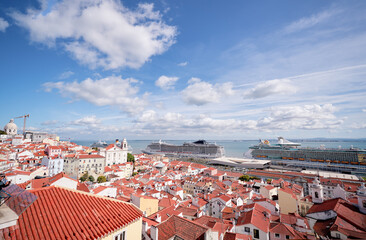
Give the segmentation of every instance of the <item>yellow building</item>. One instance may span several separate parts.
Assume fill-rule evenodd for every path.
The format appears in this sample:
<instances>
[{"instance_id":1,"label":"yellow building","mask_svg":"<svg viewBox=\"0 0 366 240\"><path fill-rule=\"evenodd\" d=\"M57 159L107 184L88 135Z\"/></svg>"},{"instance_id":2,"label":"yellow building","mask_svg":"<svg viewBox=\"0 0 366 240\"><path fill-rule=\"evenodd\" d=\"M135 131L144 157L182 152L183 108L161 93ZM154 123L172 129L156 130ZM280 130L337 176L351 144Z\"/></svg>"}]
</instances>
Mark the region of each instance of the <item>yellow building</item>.
<instances>
[{"instance_id":1,"label":"yellow building","mask_svg":"<svg viewBox=\"0 0 366 240\"><path fill-rule=\"evenodd\" d=\"M278 189L278 203L280 207L280 210L281 214L296 213L298 213L297 200L297 198L292 189L288 188L289 187L286 187Z\"/></svg>"},{"instance_id":2,"label":"yellow building","mask_svg":"<svg viewBox=\"0 0 366 240\"><path fill-rule=\"evenodd\" d=\"M299 214L304 217L305 217L308 211L314 204L312 201L312 197L310 196L306 196L308 197L305 197L298 201L298 206Z\"/></svg>"},{"instance_id":3,"label":"yellow building","mask_svg":"<svg viewBox=\"0 0 366 240\"><path fill-rule=\"evenodd\" d=\"M154 213L158 211L159 209L158 205L159 201L159 200L150 196L141 195L137 194L131 194L131 199L132 203L136 206L143 212L144 216L149 216Z\"/></svg>"}]
</instances>

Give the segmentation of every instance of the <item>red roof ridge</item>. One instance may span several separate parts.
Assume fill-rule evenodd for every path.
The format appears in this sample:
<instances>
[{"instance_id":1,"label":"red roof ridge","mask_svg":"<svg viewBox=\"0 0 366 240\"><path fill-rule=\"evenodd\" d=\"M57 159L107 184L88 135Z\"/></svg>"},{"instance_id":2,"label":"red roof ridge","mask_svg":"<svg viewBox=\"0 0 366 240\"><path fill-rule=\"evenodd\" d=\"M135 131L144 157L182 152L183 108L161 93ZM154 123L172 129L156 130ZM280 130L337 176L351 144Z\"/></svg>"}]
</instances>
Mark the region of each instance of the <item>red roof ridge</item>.
<instances>
[{"instance_id":1,"label":"red roof ridge","mask_svg":"<svg viewBox=\"0 0 366 240\"><path fill-rule=\"evenodd\" d=\"M195 222L191 220L175 215L172 215L164 221L162 221L159 225L162 223L166 222L167 221L171 218L174 217L178 217L178 218L187 222L192 223L196 225L204 228L208 229L210 228L206 226L197 222Z\"/></svg>"},{"instance_id":2,"label":"red roof ridge","mask_svg":"<svg viewBox=\"0 0 366 240\"><path fill-rule=\"evenodd\" d=\"M58 188L66 190L73 192L75 192L91 196L104 199L111 200L117 202L122 202L131 205L135 207L142 213L142 212L137 206L132 203L126 202L112 198L98 195L95 194L73 189L60 186L55 185L44 187L42 188L26 190L32 193L33 192L40 191L44 191L51 188Z\"/></svg>"},{"instance_id":3,"label":"red roof ridge","mask_svg":"<svg viewBox=\"0 0 366 240\"><path fill-rule=\"evenodd\" d=\"M128 203L110 198L105 198L101 202L102 197L83 192L61 187L52 186L39 189L30 190L37 198L19 217L18 224L20 225L15 229L9 229L9 231L0 233L0 238L9 239L23 239L27 238L36 239L40 238L45 239L81 239L90 238L97 239L107 236L116 231L126 227L141 219L143 215L141 211L137 207L132 204L128 205ZM87 221L83 220L83 214L91 218L95 224L91 224ZM57 231L49 231L49 227L54 228L59 227ZM111 206L115 211L110 212ZM119 219L120 214L125 216ZM55 201L60 204L54 205ZM73 213L69 212L73 209ZM75 203L74 207L72 203Z\"/></svg>"}]
</instances>

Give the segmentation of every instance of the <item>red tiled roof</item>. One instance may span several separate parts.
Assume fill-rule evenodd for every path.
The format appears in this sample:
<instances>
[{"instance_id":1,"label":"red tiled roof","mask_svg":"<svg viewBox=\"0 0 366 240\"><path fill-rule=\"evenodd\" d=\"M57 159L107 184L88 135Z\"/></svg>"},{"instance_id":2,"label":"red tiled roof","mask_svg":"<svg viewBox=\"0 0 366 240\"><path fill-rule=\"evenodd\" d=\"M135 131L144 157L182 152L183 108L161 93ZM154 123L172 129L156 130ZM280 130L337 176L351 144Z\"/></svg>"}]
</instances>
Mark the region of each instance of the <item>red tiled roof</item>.
<instances>
[{"instance_id":1,"label":"red tiled roof","mask_svg":"<svg viewBox=\"0 0 366 240\"><path fill-rule=\"evenodd\" d=\"M78 182L78 181L69 177L69 176L62 172L59 173L55 175L56 176L51 177L36 179L31 180L32 184L32 189L41 188L47 186L49 186L56 182L58 180L62 178L67 178L73 181Z\"/></svg>"},{"instance_id":2,"label":"red tiled roof","mask_svg":"<svg viewBox=\"0 0 366 240\"><path fill-rule=\"evenodd\" d=\"M176 204L177 202L175 200L168 198L161 198L163 199L159 200L159 207L161 207L165 208Z\"/></svg>"},{"instance_id":3,"label":"red tiled roof","mask_svg":"<svg viewBox=\"0 0 366 240\"><path fill-rule=\"evenodd\" d=\"M228 222L223 220L219 218L217 218L210 216L205 215L203 216L202 216L194 220L194 222L196 222L202 225L206 225L206 226L210 223L208 222L213 222L228 223Z\"/></svg>"},{"instance_id":4,"label":"red tiled roof","mask_svg":"<svg viewBox=\"0 0 366 240\"><path fill-rule=\"evenodd\" d=\"M78 156L79 159L83 159L96 158L104 158L103 156L95 154L82 154Z\"/></svg>"},{"instance_id":5,"label":"red tiled roof","mask_svg":"<svg viewBox=\"0 0 366 240\"><path fill-rule=\"evenodd\" d=\"M276 224L271 224L271 227L270 232L272 233L276 233L284 235L288 235L291 236L292 239L307 239L305 234L297 231L292 227L282 223L274 223Z\"/></svg>"},{"instance_id":6,"label":"red tiled roof","mask_svg":"<svg viewBox=\"0 0 366 240\"><path fill-rule=\"evenodd\" d=\"M37 196L37 200L31 205L19 216L17 229L12 227L5 229L1 232L3 239L17 239L21 240L26 239L97 239L105 236L110 233L120 229L142 217L142 212L132 205L124 202L112 199L101 197L83 192L66 189L54 186L29 191Z\"/></svg>"},{"instance_id":7,"label":"red tiled roof","mask_svg":"<svg viewBox=\"0 0 366 240\"><path fill-rule=\"evenodd\" d=\"M255 226L264 232L268 233L270 220L269 216L267 212L269 212L267 209L262 206L258 204L254 203L254 208L250 211L242 213L242 214L238 219L238 221L237 226L242 225L251 224ZM267 216L264 215L266 214Z\"/></svg>"},{"instance_id":8,"label":"red tiled roof","mask_svg":"<svg viewBox=\"0 0 366 240\"><path fill-rule=\"evenodd\" d=\"M96 188L92 191L94 192L92 193L97 194L108 188L109 187L104 186L100 186Z\"/></svg>"},{"instance_id":9,"label":"red tiled roof","mask_svg":"<svg viewBox=\"0 0 366 240\"><path fill-rule=\"evenodd\" d=\"M109 150L115 147L120 150L122 149L114 144L110 144L110 145L106 147L106 150Z\"/></svg>"},{"instance_id":10,"label":"red tiled roof","mask_svg":"<svg viewBox=\"0 0 366 240\"><path fill-rule=\"evenodd\" d=\"M174 236L177 236L185 240L190 240L203 239L203 237L208 228L204 226L178 216L173 215L168 219L155 227L159 228L158 229L158 240L166 240L170 239Z\"/></svg>"},{"instance_id":11,"label":"red tiled roof","mask_svg":"<svg viewBox=\"0 0 366 240\"><path fill-rule=\"evenodd\" d=\"M165 208L147 217L154 220L157 216L158 214L161 218L161 221L164 221L173 215L179 215L180 213L180 212L175 210L175 206L173 204L172 206Z\"/></svg>"},{"instance_id":12,"label":"red tiled roof","mask_svg":"<svg viewBox=\"0 0 366 240\"><path fill-rule=\"evenodd\" d=\"M252 240L252 236L250 235L235 233L230 232L226 232L224 237L223 240Z\"/></svg>"},{"instance_id":13,"label":"red tiled roof","mask_svg":"<svg viewBox=\"0 0 366 240\"><path fill-rule=\"evenodd\" d=\"M90 191L85 183L81 183L79 182L77 186L77 190L86 192L90 192Z\"/></svg>"},{"instance_id":14,"label":"red tiled roof","mask_svg":"<svg viewBox=\"0 0 366 240\"><path fill-rule=\"evenodd\" d=\"M309 209L308 214L319 212L323 212L327 211L332 210L336 212L338 216L355 226L362 230L366 229L366 215L359 212L358 208L357 208L351 204L342 199L338 198L337 199L333 199L322 202L324 203L319 204L315 204Z\"/></svg>"}]
</instances>

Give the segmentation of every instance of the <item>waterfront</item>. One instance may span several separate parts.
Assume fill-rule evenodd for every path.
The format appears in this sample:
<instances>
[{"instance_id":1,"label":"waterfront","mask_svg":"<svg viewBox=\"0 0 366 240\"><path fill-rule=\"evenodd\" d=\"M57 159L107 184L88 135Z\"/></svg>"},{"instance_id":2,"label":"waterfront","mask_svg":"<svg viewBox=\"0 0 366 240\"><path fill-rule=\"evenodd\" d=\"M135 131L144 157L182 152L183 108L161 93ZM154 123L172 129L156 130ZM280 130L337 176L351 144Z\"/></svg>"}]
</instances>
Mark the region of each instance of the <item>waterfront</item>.
<instances>
[{"instance_id":1,"label":"waterfront","mask_svg":"<svg viewBox=\"0 0 366 240\"><path fill-rule=\"evenodd\" d=\"M258 144L258 140L208 140L208 142L212 142L225 147L226 156L231 157L243 157L243 154L249 150L249 147ZM306 140L299 141L302 147L319 147L323 145L327 148L337 148L340 146L343 148L349 148L352 146L355 148L366 149L366 140L339 140L335 139L333 140L329 139L324 141L314 140ZM147 148L145 147L153 141L159 141L157 140L127 140L129 146L131 146L133 154L137 154L141 153L141 150ZM98 141L96 140L94 141L90 140L71 140L80 145L89 146L93 143ZM185 142L192 142L197 140L163 140L169 143L176 144L182 144ZM109 141L105 141L108 143L113 143L114 139ZM276 143L276 140L271 140L271 143Z\"/></svg>"}]
</instances>

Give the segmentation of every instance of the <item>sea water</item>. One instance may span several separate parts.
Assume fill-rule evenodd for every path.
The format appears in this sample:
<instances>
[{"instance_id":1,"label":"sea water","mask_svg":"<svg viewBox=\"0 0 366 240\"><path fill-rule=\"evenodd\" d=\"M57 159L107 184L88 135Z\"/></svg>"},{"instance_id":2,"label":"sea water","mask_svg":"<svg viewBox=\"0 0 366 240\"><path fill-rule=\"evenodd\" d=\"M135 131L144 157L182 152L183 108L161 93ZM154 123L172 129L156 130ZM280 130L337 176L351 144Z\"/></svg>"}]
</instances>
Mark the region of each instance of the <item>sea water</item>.
<instances>
[{"instance_id":1,"label":"sea water","mask_svg":"<svg viewBox=\"0 0 366 240\"><path fill-rule=\"evenodd\" d=\"M303 140L293 141L301 143L301 147L319 147L323 146L326 148L348 148L353 147L355 148L366 149L366 140L344 140L331 139L327 140ZM247 152L250 146L258 145L259 141L257 140L206 140L211 143L215 143L224 147L225 151L225 155L229 157L243 157L243 154ZM139 154L144 149L152 142L157 140L128 140L128 144L131 148L133 154ZM183 144L185 142L193 142L197 140L164 140L164 142L179 145ZM96 141L84 140L74 141L78 145L89 146ZM276 140L271 140L270 143L276 143ZM105 141L108 143L114 143L114 141Z\"/></svg>"}]
</instances>

